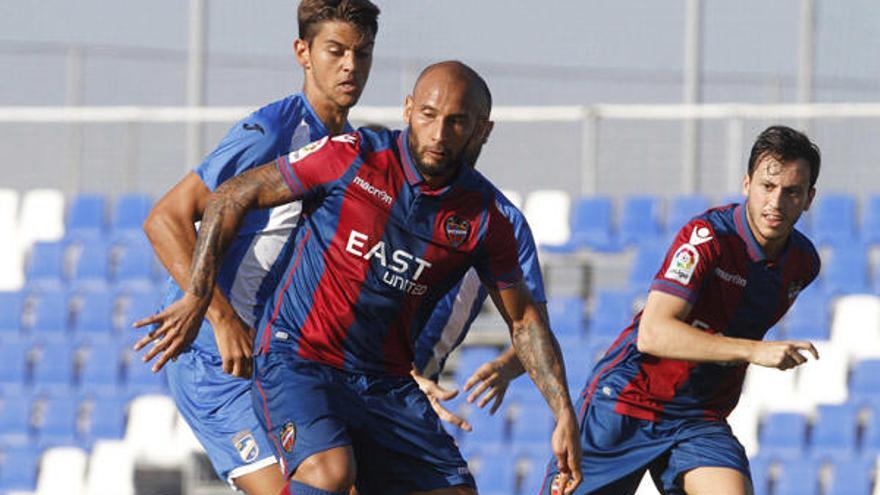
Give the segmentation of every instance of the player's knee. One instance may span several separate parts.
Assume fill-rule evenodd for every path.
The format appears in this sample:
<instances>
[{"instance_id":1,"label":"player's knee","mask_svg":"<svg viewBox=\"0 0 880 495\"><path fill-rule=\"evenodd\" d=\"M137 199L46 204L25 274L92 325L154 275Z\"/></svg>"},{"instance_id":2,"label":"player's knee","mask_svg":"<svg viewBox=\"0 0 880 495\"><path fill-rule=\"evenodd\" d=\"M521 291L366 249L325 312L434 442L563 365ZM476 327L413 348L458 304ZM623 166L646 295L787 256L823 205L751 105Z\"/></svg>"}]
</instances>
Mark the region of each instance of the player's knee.
<instances>
[{"instance_id":1,"label":"player's knee","mask_svg":"<svg viewBox=\"0 0 880 495\"><path fill-rule=\"evenodd\" d=\"M347 493L354 484L356 477L356 470L353 452L350 447L337 447L311 456L301 463L294 474L293 479L309 486L324 490L330 493Z\"/></svg>"},{"instance_id":2,"label":"player's knee","mask_svg":"<svg viewBox=\"0 0 880 495\"><path fill-rule=\"evenodd\" d=\"M350 495L350 490L340 491L330 491L314 487L295 480L290 480L284 488L278 495Z\"/></svg>"}]
</instances>

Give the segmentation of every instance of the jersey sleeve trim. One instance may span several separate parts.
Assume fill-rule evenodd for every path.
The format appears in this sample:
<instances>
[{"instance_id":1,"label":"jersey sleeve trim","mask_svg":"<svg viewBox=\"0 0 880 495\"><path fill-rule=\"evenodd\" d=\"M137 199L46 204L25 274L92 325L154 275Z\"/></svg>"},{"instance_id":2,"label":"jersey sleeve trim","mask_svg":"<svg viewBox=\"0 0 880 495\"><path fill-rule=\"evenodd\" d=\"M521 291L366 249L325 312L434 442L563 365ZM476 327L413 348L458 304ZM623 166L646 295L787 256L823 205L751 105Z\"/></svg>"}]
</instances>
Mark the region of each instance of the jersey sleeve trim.
<instances>
[{"instance_id":1,"label":"jersey sleeve trim","mask_svg":"<svg viewBox=\"0 0 880 495\"><path fill-rule=\"evenodd\" d=\"M685 300L690 303L694 303L697 297L696 292L686 288L684 288L677 284L665 280L655 279L651 285L650 290L654 290L666 293Z\"/></svg>"},{"instance_id":2,"label":"jersey sleeve trim","mask_svg":"<svg viewBox=\"0 0 880 495\"><path fill-rule=\"evenodd\" d=\"M296 176L296 175L292 168L287 155L282 155L281 157L277 158L275 162L276 166L283 178L285 183L296 198L301 196L305 193L305 189L302 184Z\"/></svg>"}]
</instances>

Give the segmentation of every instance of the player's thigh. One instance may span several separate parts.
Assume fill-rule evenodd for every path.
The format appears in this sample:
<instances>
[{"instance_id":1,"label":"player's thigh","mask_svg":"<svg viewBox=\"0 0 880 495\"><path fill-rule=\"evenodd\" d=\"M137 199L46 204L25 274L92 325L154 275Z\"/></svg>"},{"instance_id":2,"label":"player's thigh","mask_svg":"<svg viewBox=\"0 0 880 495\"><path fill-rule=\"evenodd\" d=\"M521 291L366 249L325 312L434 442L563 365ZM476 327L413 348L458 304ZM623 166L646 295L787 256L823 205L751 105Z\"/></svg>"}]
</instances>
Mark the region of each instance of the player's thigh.
<instances>
[{"instance_id":1,"label":"player's thigh","mask_svg":"<svg viewBox=\"0 0 880 495\"><path fill-rule=\"evenodd\" d=\"M277 462L256 471L238 477L233 480L236 487L248 495L278 495L285 486L286 481L281 471L280 467Z\"/></svg>"},{"instance_id":2,"label":"player's thigh","mask_svg":"<svg viewBox=\"0 0 880 495\"><path fill-rule=\"evenodd\" d=\"M292 479L310 486L335 493L348 491L354 486L356 475L356 466L352 446L341 446L325 450L309 456L301 462Z\"/></svg>"},{"instance_id":3,"label":"player's thigh","mask_svg":"<svg viewBox=\"0 0 880 495\"><path fill-rule=\"evenodd\" d=\"M454 487L448 487L434 490L409 492L411 493L408 495L476 495L476 491L472 487L464 486L456 486Z\"/></svg>"},{"instance_id":4,"label":"player's thigh","mask_svg":"<svg viewBox=\"0 0 880 495\"><path fill-rule=\"evenodd\" d=\"M686 472L683 476L683 485L686 495L753 495L750 479L741 472L735 469L720 467L701 467Z\"/></svg>"}]
</instances>

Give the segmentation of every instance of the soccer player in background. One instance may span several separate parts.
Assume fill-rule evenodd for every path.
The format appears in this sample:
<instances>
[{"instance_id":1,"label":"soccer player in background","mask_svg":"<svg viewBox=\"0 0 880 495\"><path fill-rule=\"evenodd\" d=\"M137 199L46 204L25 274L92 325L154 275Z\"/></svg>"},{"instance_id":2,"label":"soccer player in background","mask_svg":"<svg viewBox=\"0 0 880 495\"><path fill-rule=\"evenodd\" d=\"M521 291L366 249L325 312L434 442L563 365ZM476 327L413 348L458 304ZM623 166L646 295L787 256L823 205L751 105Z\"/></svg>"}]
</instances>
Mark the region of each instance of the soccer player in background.
<instances>
[{"instance_id":1,"label":"soccer player in background","mask_svg":"<svg viewBox=\"0 0 880 495\"><path fill-rule=\"evenodd\" d=\"M739 399L748 364L788 370L806 362L805 351L819 358L815 348L809 341L763 341L764 334L786 313L800 291L814 280L820 269L819 257L811 242L794 227L802 212L810 208L820 167L820 150L803 134L789 127L773 126L762 132L754 143L742 185L745 202L711 209L689 221L678 233L653 281L645 306L596 364L577 405L583 451L584 480L576 494L633 494L647 469L666 494L752 494L748 458L725 420ZM554 467L550 465L543 489L544 494L558 493Z\"/></svg>"},{"instance_id":2,"label":"soccer player in background","mask_svg":"<svg viewBox=\"0 0 880 495\"><path fill-rule=\"evenodd\" d=\"M137 350L156 340L156 345L143 357L146 362L162 353L153 366L154 372L166 366L170 389L178 409L204 447L218 476L251 495L277 495L285 483L271 445L254 412L250 395L254 326L261 313L262 304L276 286L270 271L286 264L285 248L302 211L299 203L290 203L252 212L242 221L220 269L205 320L188 333L158 328L137 343ZM237 123L210 155L157 202L144 226L156 252L173 279L165 301L166 305L181 297L189 282L189 270L196 239L195 222L201 219L209 196L220 184L249 169L272 160L324 136L351 131L347 118L349 109L357 103L369 75L379 9L368 0L303 0L298 7L299 38L294 42L295 55L304 72L303 91L269 104Z\"/></svg>"},{"instance_id":3,"label":"soccer player in background","mask_svg":"<svg viewBox=\"0 0 880 495\"><path fill-rule=\"evenodd\" d=\"M558 422L551 441L562 478L571 490L580 480L580 450L560 351L521 278L512 226L496 205L496 189L461 159L470 141L485 135L487 110L479 75L460 62L444 62L424 70L405 106L406 131L374 133L366 130L321 140L221 184L209 200L199 233L188 289L183 297L152 319L163 326L186 327L198 323L207 307L220 260L240 221L248 211L303 199L304 224L295 231L294 251L283 279L267 305L258 330L253 398L288 474L293 474L287 490L292 494L345 494L356 481L359 493L474 493L473 480L454 443L411 376L414 340L436 304L472 265L510 324L516 354L545 397Z\"/></svg>"}]
</instances>

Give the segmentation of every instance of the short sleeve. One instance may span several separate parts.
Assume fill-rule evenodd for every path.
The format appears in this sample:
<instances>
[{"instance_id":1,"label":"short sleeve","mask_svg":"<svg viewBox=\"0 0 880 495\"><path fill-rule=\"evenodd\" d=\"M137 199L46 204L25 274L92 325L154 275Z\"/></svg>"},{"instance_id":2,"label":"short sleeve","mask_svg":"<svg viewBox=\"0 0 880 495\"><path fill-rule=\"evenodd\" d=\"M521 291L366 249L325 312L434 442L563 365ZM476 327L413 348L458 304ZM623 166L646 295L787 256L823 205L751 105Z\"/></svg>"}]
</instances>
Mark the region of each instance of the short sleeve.
<instances>
[{"instance_id":1,"label":"short sleeve","mask_svg":"<svg viewBox=\"0 0 880 495\"><path fill-rule=\"evenodd\" d=\"M509 288L517 284L523 277L518 257L517 241L511 221L501 212L497 201L492 201L487 211L487 226L485 235L474 266L483 284L488 287L500 290Z\"/></svg>"},{"instance_id":2,"label":"short sleeve","mask_svg":"<svg viewBox=\"0 0 880 495\"><path fill-rule=\"evenodd\" d=\"M521 269L523 273L523 278L532 296L533 300L537 303L546 303L546 297L540 263L538 257L538 251L530 228L524 216L517 210L515 215L512 217L512 221L518 250L518 258Z\"/></svg>"},{"instance_id":3,"label":"short sleeve","mask_svg":"<svg viewBox=\"0 0 880 495\"><path fill-rule=\"evenodd\" d=\"M233 126L214 151L212 151L194 171L202 180L211 191L227 180L242 173L251 168L273 161L281 152L278 148L278 144L281 138L267 122L252 115Z\"/></svg>"},{"instance_id":4,"label":"short sleeve","mask_svg":"<svg viewBox=\"0 0 880 495\"><path fill-rule=\"evenodd\" d=\"M685 299L690 303L694 303L707 275L711 273L717 265L720 257L720 244L712 227L706 220L696 219L687 224L680 230L668 251L660 269L657 273L651 286L651 290L661 291Z\"/></svg>"},{"instance_id":5,"label":"short sleeve","mask_svg":"<svg viewBox=\"0 0 880 495\"><path fill-rule=\"evenodd\" d=\"M357 156L359 147L359 139L356 133L326 137L310 143L299 149L281 156L275 161L276 165L284 181L296 198L304 198L325 193L329 185L340 179L353 164Z\"/></svg>"}]
</instances>

